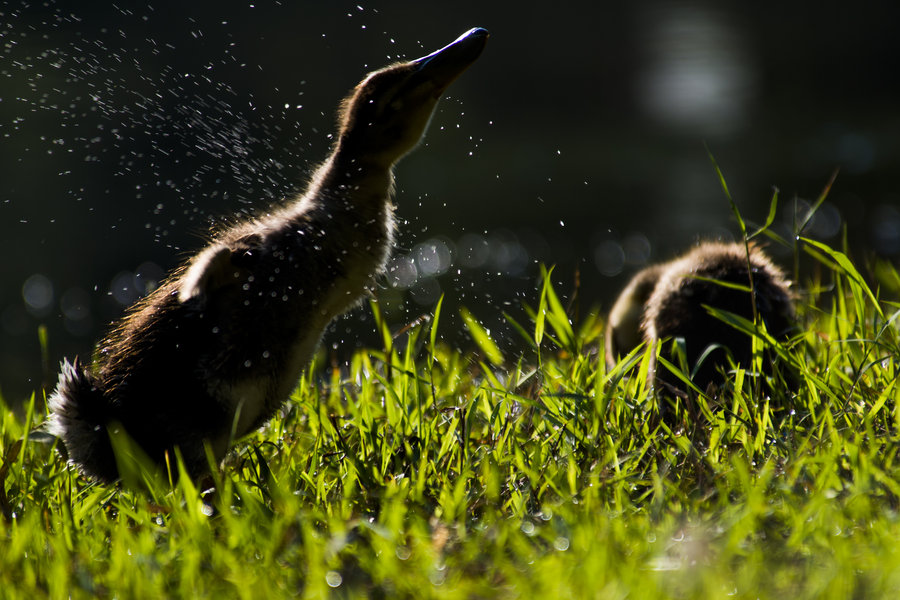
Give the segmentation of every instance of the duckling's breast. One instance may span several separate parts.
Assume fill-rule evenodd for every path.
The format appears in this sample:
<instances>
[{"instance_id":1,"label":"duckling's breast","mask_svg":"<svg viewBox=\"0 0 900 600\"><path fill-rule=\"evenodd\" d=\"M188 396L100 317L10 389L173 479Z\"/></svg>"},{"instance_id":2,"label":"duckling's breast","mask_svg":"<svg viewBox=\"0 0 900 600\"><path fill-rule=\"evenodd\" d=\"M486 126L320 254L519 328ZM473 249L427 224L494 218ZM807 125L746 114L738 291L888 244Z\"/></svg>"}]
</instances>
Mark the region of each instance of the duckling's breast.
<instances>
[{"instance_id":1,"label":"duckling's breast","mask_svg":"<svg viewBox=\"0 0 900 600\"><path fill-rule=\"evenodd\" d=\"M260 222L249 232L244 231L243 240L252 239L252 248L236 259L241 270L248 274L234 297L222 300L223 308L218 319L221 323L223 355L215 358L215 362L228 367L211 369L224 375L210 380L211 392L222 399L236 415L235 433L239 436L256 428L273 415L296 386L302 372L316 350L325 329L332 320L355 306L374 288L376 276L384 270L393 243L395 226L392 207L386 201L368 211L335 202L328 206L307 201L296 214L282 213Z\"/></svg>"}]
</instances>

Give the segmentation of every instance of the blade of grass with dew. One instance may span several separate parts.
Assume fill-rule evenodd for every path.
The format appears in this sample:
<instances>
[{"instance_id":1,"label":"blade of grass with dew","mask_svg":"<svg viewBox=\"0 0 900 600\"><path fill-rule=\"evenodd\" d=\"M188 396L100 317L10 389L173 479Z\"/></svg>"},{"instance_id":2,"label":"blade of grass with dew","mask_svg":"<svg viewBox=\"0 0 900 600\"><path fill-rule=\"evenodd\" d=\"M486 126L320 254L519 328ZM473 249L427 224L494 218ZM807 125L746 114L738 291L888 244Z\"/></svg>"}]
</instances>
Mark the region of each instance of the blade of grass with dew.
<instances>
[{"instance_id":1,"label":"blade of grass with dew","mask_svg":"<svg viewBox=\"0 0 900 600\"><path fill-rule=\"evenodd\" d=\"M579 353L576 342L576 338L567 313L555 291L551 278L552 270L547 270L542 267L542 276L544 284L541 298L546 291L546 308L543 313L556 335L562 348L574 354Z\"/></svg>"},{"instance_id":2,"label":"blade of grass with dew","mask_svg":"<svg viewBox=\"0 0 900 600\"><path fill-rule=\"evenodd\" d=\"M884 316L882 310L876 297L850 259L842 252L832 249L827 245L812 239L803 237L802 242L819 250L831 258L848 278L851 285L860 292L869 297L871 307L882 317ZM855 303L857 308L857 315L860 321L864 320L865 316L864 303L862 299L858 294L854 294Z\"/></svg>"},{"instance_id":3,"label":"blade of grass with dew","mask_svg":"<svg viewBox=\"0 0 900 600\"><path fill-rule=\"evenodd\" d=\"M502 353L496 343L491 339L489 331L484 328L477 320L467 308L461 307L460 312L467 329L479 348L493 365L498 366L504 362Z\"/></svg>"},{"instance_id":4,"label":"blade of grass with dew","mask_svg":"<svg viewBox=\"0 0 900 600\"><path fill-rule=\"evenodd\" d=\"M747 240L749 241L754 239L759 236L768 232L771 226L774 222L777 214L777 210L779 191L777 187L774 190L770 203L769 210L764 224L758 228L752 233L748 235Z\"/></svg>"}]
</instances>

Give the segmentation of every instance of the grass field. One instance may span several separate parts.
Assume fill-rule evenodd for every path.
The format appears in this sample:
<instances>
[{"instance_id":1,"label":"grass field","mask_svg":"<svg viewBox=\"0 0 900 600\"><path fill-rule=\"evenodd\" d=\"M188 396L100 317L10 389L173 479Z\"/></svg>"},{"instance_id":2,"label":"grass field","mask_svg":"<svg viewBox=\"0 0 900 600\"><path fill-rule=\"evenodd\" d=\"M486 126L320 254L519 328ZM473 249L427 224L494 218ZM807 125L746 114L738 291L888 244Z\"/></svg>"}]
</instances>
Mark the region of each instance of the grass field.
<instances>
[{"instance_id":1,"label":"grass field","mask_svg":"<svg viewBox=\"0 0 900 600\"><path fill-rule=\"evenodd\" d=\"M0 598L322 597L441 598L894 598L900 593L900 463L898 437L899 306L880 297L898 297L900 277L891 265L877 263L862 276L842 251L804 240L797 246L816 266L802 276L802 334L777 350L800 377L797 393L781 390L764 399L749 373L739 372L719 400L725 407L694 421L678 412L671 428L657 420L646 371L650 351L638 350L609 372L604 365L601 316L594 312L572 323L549 281L533 300L530 322L516 323L525 352L505 357L478 323L478 307L462 312L473 343L467 352L441 344L440 304L431 319L394 336L383 327L384 346L358 352L344 369L329 369L321 354L283 411L268 427L239 443L214 480L215 493L138 470L130 476L145 492L90 484L70 470L49 443L29 439L27 433L46 417L31 410L23 420L4 407L0 421Z\"/></svg>"}]
</instances>

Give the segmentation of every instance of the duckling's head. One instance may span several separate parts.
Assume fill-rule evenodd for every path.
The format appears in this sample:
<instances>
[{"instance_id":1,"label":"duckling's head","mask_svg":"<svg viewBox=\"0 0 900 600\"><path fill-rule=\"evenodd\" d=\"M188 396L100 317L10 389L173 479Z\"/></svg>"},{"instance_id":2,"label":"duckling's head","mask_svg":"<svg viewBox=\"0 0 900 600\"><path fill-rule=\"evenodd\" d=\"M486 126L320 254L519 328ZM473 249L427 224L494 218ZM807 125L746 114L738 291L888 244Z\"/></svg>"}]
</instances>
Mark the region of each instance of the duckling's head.
<instances>
[{"instance_id":1,"label":"duckling's head","mask_svg":"<svg viewBox=\"0 0 900 600\"><path fill-rule=\"evenodd\" d=\"M473 28L442 49L412 61L394 64L369 74L344 101L339 116L339 132L338 151L343 159L389 167L417 145L427 127L436 104L449 85L478 58L486 43L489 34L484 28Z\"/></svg>"}]
</instances>

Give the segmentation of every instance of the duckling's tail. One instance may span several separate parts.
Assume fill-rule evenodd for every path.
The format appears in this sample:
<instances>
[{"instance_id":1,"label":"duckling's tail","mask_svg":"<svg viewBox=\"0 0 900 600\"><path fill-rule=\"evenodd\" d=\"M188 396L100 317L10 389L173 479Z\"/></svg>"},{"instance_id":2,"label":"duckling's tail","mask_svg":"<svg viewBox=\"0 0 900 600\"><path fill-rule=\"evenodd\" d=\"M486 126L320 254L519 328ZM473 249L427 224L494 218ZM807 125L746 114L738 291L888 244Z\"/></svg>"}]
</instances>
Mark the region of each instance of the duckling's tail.
<instances>
[{"instance_id":1,"label":"duckling's tail","mask_svg":"<svg viewBox=\"0 0 900 600\"><path fill-rule=\"evenodd\" d=\"M51 413L48 430L62 440L68 454L69 461L78 466L87 476L110 482L118 477L114 453L107 429L110 419L110 405L96 377L81 366L77 357L72 364L66 360L62 363L58 386L49 399Z\"/></svg>"}]
</instances>

